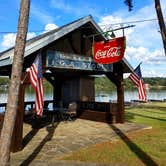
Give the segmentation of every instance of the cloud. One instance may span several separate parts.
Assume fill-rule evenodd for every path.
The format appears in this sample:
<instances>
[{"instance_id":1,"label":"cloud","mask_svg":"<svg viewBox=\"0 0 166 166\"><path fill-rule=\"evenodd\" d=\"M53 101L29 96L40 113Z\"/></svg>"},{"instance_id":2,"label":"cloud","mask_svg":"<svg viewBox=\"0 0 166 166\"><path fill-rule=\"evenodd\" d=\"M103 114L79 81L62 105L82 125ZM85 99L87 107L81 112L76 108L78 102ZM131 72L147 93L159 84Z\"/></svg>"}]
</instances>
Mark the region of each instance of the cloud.
<instances>
[{"instance_id":1,"label":"cloud","mask_svg":"<svg viewBox=\"0 0 166 166\"><path fill-rule=\"evenodd\" d=\"M28 40L35 37L36 35L36 33L34 32L28 32L27 35L27 40Z\"/></svg>"},{"instance_id":2,"label":"cloud","mask_svg":"<svg viewBox=\"0 0 166 166\"><path fill-rule=\"evenodd\" d=\"M63 10L63 11L67 12L71 12L73 8L73 7L66 3L62 0L59 0L57 4L57 1L55 0L51 0L51 6L57 9Z\"/></svg>"},{"instance_id":3,"label":"cloud","mask_svg":"<svg viewBox=\"0 0 166 166\"><path fill-rule=\"evenodd\" d=\"M130 46L132 47L127 46L125 54L125 56L128 60L132 62L133 61L141 62L141 61L145 64L162 64L164 60L166 60L164 55L162 54L164 54L163 50L159 50L157 49L153 51L149 50L149 49L142 46L138 47L134 47Z\"/></svg>"},{"instance_id":4,"label":"cloud","mask_svg":"<svg viewBox=\"0 0 166 166\"><path fill-rule=\"evenodd\" d=\"M134 46L137 47L142 46L147 47L151 49L161 49L162 42L161 38L161 34L157 31L159 31L159 28L157 20L155 21L146 21L142 22L126 23L129 22L141 20L145 20L155 18L157 18L156 13L154 6L154 4L151 4L151 5L143 7L137 11L129 12L125 10L126 11L117 11L110 15L100 17L99 21L99 25L105 25L107 24L107 28L109 26L114 29L118 27L125 26L133 24L136 25L134 28L125 29L125 34L127 37L127 41L128 45ZM166 6L164 2L162 5L163 11L165 11L166 10ZM117 32L119 33L115 32L117 36L122 35L122 31ZM115 25L117 23L125 23L122 25L123 24ZM157 42L158 44L153 45ZM104 26L102 26L103 29Z\"/></svg>"},{"instance_id":5,"label":"cloud","mask_svg":"<svg viewBox=\"0 0 166 166\"><path fill-rule=\"evenodd\" d=\"M11 33L4 35L3 38L2 44L1 44L4 49L14 46L16 37L16 34L14 33Z\"/></svg>"},{"instance_id":6,"label":"cloud","mask_svg":"<svg viewBox=\"0 0 166 166\"><path fill-rule=\"evenodd\" d=\"M4 35L3 34L2 41L2 42L0 46L0 51L2 51L12 47L15 45L16 35L16 33L9 33ZM46 24L44 29L46 30L43 32L44 33L51 30L58 28L59 27L55 24L53 23L50 23ZM27 34L27 40L28 40L36 36L36 33L34 32L30 32L28 33Z\"/></svg>"},{"instance_id":7,"label":"cloud","mask_svg":"<svg viewBox=\"0 0 166 166\"><path fill-rule=\"evenodd\" d=\"M150 5L144 7L136 11L129 12L125 10L125 11L120 10L106 16L101 16L99 20L99 25L100 25L102 29L115 29L122 26L127 26L132 24L137 25L133 28L125 29L125 33L127 45L125 55L126 59L129 61L132 66L136 66L137 65L142 61L144 65L142 65L144 68L143 72L143 76L154 76L158 75L166 77L165 71L164 70L160 70L160 68L165 68L162 66L166 66L166 58L164 54L163 45L161 37L161 34L157 31L159 31L158 21L157 20L153 21L145 21L148 19L157 18L156 13L154 6L154 4L150 4ZM166 11L166 5L164 1L162 0L161 2L163 11ZM120 32L115 32L116 36L122 36L122 31L118 31ZM136 21L139 20L145 20L144 22L140 22L128 23L129 22ZM117 24L119 23L123 23L123 25L121 24Z\"/></svg>"},{"instance_id":8,"label":"cloud","mask_svg":"<svg viewBox=\"0 0 166 166\"><path fill-rule=\"evenodd\" d=\"M4 35L3 38L1 45L1 50L4 50L14 46L15 44L16 37L16 33L11 33ZM37 35L33 32L29 32L28 34L27 32L27 40L32 38L36 36Z\"/></svg>"},{"instance_id":9,"label":"cloud","mask_svg":"<svg viewBox=\"0 0 166 166\"><path fill-rule=\"evenodd\" d=\"M45 25L45 30L46 32L57 28L59 27L53 23L49 23Z\"/></svg>"},{"instance_id":10,"label":"cloud","mask_svg":"<svg viewBox=\"0 0 166 166\"><path fill-rule=\"evenodd\" d=\"M50 5L53 8L57 9L62 12L65 13L72 14L73 16L73 12L75 16L81 16L81 17L85 15L89 15L90 14L96 17L99 17L99 12L101 11L99 7L100 6L95 5L95 3L89 3L86 1L76 1L75 0L74 5L70 5L72 4L66 2L63 0L59 0L58 2L55 0L51 0Z\"/></svg>"},{"instance_id":11,"label":"cloud","mask_svg":"<svg viewBox=\"0 0 166 166\"><path fill-rule=\"evenodd\" d=\"M165 75L166 71L164 68L163 70L159 69L155 69L155 71L153 68L149 70L148 69L146 70L142 70L143 77L166 77L166 73Z\"/></svg>"},{"instance_id":12,"label":"cloud","mask_svg":"<svg viewBox=\"0 0 166 166\"><path fill-rule=\"evenodd\" d=\"M3 35L2 40L0 47L0 51L3 51L14 46L15 44L16 37L16 33L10 33ZM59 27L55 24L53 23L50 23L46 24L44 29L46 30L43 32L44 33L51 30L58 28ZM27 34L27 40L28 40L38 35L34 32L30 32L28 33Z\"/></svg>"}]
</instances>

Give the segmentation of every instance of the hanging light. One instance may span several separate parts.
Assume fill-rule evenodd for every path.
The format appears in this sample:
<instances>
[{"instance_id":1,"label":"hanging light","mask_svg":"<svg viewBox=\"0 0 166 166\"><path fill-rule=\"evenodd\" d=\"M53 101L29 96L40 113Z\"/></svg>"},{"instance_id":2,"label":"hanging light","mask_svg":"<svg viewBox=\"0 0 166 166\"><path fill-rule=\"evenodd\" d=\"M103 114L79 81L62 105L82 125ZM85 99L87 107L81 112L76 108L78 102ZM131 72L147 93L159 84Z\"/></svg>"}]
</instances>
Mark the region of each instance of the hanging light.
<instances>
[{"instance_id":1,"label":"hanging light","mask_svg":"<svg viewBox=\"0 0 166 166\"><path fill-rule=\"evenodd\" d=\"M109 32L105 32L104 35L106 38L109 38L110 35Z\"/></svg>"},{"instance_id":2,"label":"hanging light","mask_svg":"<svg viewBox=\"0 0 166 166\"><path fill-rule=\"evenodd\" d=\"M112 31L110 36L111 38L115 38L116 37L113 31Z\"/></svg>"},{"instance_id":3,"label":"hanging light","mask_svg":"<svg viewBox=\"0 0 166 166\"><path fill-rule=\"evenodd\" d=\"M112 37L110 38L115 38L116 37L113 31L112 30L110 31L108 31L104 33L104 36L107 38ZM109 33L111 32L111 34Z\"/></svg>"}]
</instances>

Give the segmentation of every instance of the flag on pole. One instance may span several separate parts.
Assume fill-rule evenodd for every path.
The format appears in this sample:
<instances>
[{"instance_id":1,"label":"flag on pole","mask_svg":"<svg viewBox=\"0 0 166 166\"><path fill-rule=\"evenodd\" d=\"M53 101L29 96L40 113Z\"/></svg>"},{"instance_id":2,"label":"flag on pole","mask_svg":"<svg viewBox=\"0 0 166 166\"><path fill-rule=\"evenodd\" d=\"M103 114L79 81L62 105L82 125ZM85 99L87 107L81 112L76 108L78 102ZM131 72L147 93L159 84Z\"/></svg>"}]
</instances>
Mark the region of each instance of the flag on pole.
<instances>
[{"instance_id":1,"label":"flag on pole","mask_svg":"<svg viewBox=\"0 0 166 166\"><path fill-rule=\"evenodd\" d=\"M41 54L39 53L33 63L31 67L26 70L29 72L30 78L30 82L32 85L36 93L35 108L35 110L36 114L41 116L43 112L44 101L43 92L43 84L42 67L42 63Z\"/></svg>"},{"instance_id":2,"label":"flag on pole","mask_svg":"<svg viewBox=\"0 0 166 166\"><path fill-rule=\"evenodd\" d=\"M147 101L146 91L145 88L144 83L142 77L140 66L140 63L137 68L129 75L129 79L137 86L139 95L139 99L143 101Z\"/></svg>"}]
</instances>

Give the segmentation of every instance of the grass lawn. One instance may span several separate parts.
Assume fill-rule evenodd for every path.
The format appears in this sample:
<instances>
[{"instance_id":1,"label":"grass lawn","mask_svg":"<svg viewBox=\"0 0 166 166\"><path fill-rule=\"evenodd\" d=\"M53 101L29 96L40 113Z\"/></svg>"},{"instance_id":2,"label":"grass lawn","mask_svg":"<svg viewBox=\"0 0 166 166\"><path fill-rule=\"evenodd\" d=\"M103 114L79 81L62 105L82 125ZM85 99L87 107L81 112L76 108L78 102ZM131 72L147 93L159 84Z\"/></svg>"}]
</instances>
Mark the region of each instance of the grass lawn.
<instances>
[{"instance_id":1,"label":"grass lawn","mask_svg":"<svg viewBox=\"0 0 166 166\"><path fill-rule=\"evenodd\" d=\"M145 165L150 166L155 166L159 165L161 166L165 166L166 162L166 106L166 102L164 103L149 103L131 107L126 107L126 118L128 122L132 122L152 126L152 129L137 131L129 134L125 134L119 131L118 133L119 137L113 141L109 142L106 142L85 148L68 155L64 156L60 159L67 160L74 160L87 162L106 163L114 164L118 165L141 166Z\"/></svg>"}]
</instances>

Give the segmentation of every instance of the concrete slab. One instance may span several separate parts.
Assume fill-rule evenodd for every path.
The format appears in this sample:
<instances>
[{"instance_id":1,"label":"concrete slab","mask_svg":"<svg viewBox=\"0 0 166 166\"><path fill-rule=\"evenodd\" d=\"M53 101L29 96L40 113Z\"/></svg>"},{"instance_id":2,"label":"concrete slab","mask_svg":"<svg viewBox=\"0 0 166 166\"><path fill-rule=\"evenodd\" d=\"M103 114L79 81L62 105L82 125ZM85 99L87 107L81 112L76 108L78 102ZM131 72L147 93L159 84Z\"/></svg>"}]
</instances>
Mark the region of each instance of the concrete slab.
<instances>
[{"instance_id":1,"label":"concrete slab","mask_svg":"<svg viewBox=\"0 0 166 166\"><path fill-rule=\"evenodd\" d=\"M27 165L57 165L61 166L65 163L59 164L58 158L62 155L72 152L84 147L98 143L107 141L112 140L118 135L118 132L123 133L132 132L138 130L147 129L147 126L132 123L118 124L112 125L100 122L96 122L87 120L79 119L74 120L76 121L62 122L57 122L54 127L50 126L49 125L40 129L34 129L28 124L24 124L24 138L23 140L25 148L21 152L13 153L11 155L11 165L15 166L22 165L20 166ZM71 163L67 162L65 166L67 166L67 163L69 164ZM77 162L76 165L77 166Z\"/></svg>"}]
</instances>

